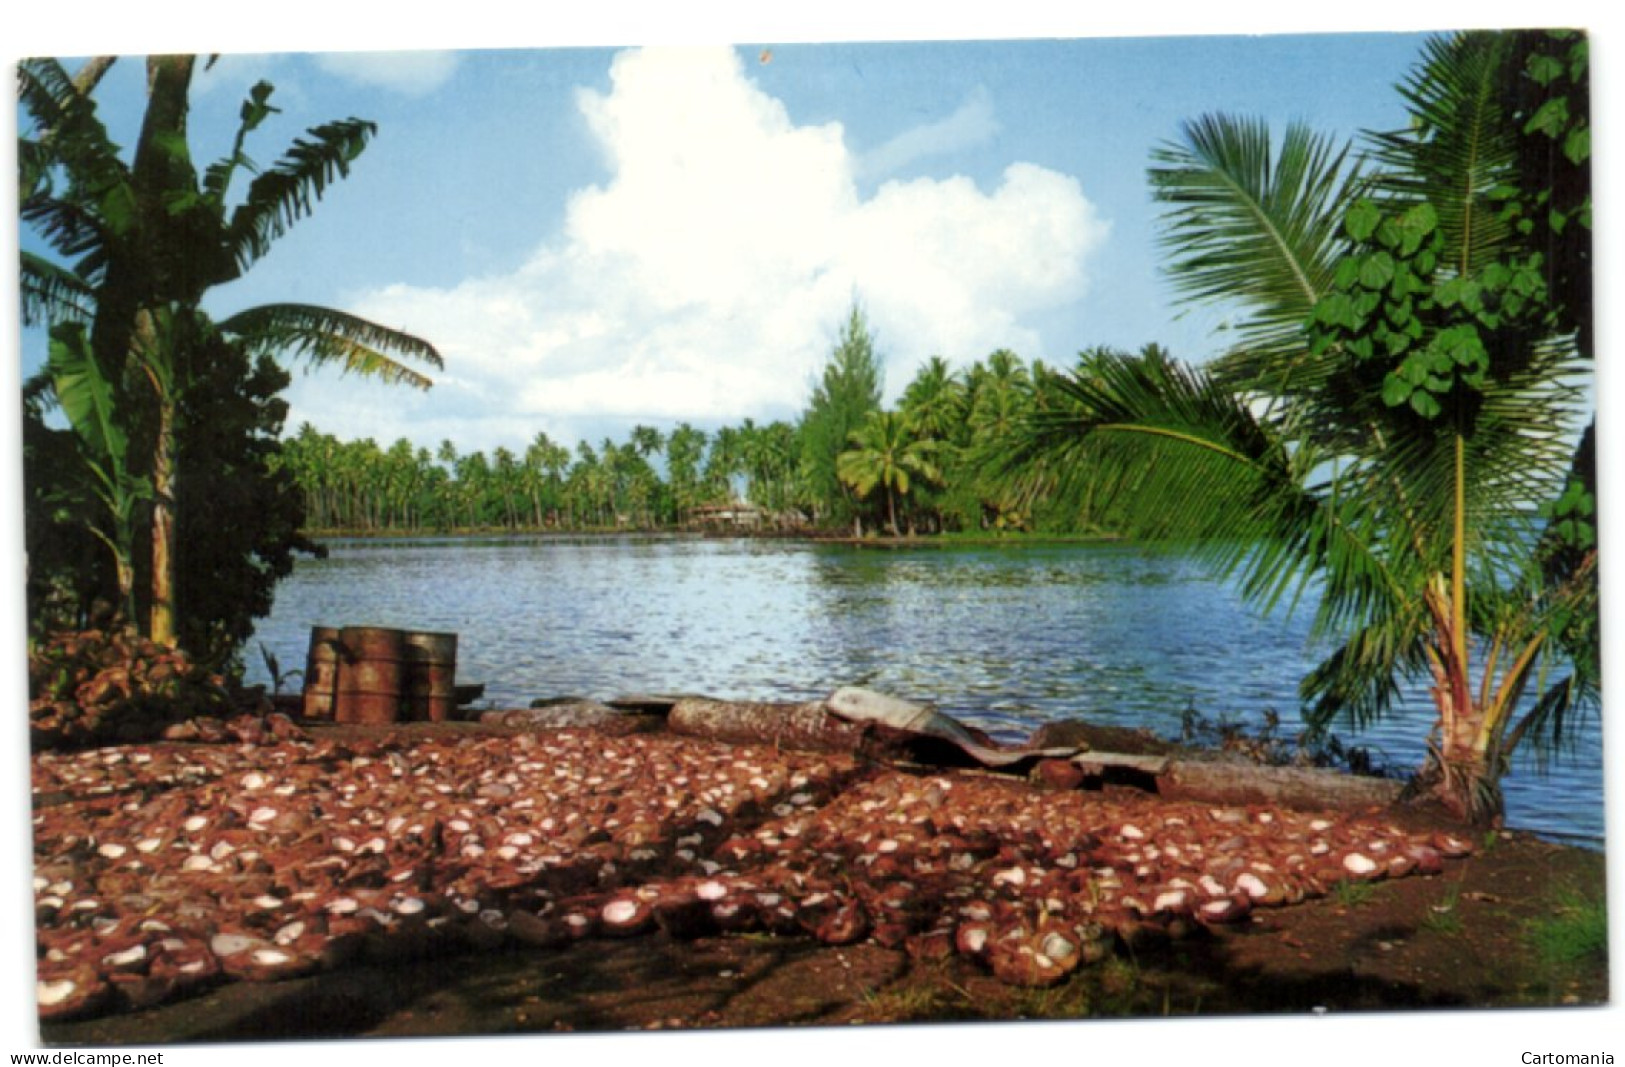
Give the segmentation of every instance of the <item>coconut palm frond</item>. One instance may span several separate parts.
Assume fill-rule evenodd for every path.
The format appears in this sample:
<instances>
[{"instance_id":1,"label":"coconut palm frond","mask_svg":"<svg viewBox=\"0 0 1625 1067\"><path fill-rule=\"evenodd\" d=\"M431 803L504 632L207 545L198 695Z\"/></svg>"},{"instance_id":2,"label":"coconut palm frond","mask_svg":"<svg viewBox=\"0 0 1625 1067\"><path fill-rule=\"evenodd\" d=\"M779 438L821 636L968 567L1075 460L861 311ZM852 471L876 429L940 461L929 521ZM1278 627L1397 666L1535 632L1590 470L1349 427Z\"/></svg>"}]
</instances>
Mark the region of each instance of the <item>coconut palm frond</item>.
<instances>
[{"instance_id":1,"label":"coconut palm frond","mask_svg":"<svg viewBox=\"0 0 1625 1067\"><path fill-rule=\"evenodd\" d=\"M120 207L127 208L127 213L114 218L84 204L43 195L29 197L19 210L22 221L32 226L37 234L64 258L76 261L74 270L93 284L99 284L107 263L107 247L110 241L110 225L133 220L135 208L133 196L121 204L123 190L114 190L104 201L105 206L117 211Z\"/></svg>"},{"instance_id":2,"label":"coconut palm frond","mask_svg":"<svg viewBox=\"0 0 1625 1067\"><path fill-rule=\"evenodd\" d=\"M377 377L388 383L403 383L427 390L432 381L388 353L442 368L443 362L436 348L419 338L334 309L298 304L273 304L256 307L230 317L219 324L221 331L237 336L254 352L300 356L318 365L337 363L344 371Z\"/></svg>"},{"instance_id":3,"label":"coconut palm frond","mask_svg":"<svg viewBox=\"0 0 1625 1067\"><path fill-rule=\"evenodd\" d=\"M1389 713L1400 694L1402 680L1422 675L1426 668L1426 655L1417 634L1417 619L1397 615L1357 630L1300 682L1299 694L1305 705L1304 719L1311 727L1326 728L1340 718L1350 727L1359 731Z\"/></svg>"},{"instance_id":4,"label":"coconut palm frond","mask_svg":"<svg viewBox=\"0 0 1625 1067\"><path fill-rule=\"evenodd\" d=\"M32 136L22 139L27 148L18 152L22 169L20 190L25 200L39 190L51 166L62 165L76 184L94 195L127 178L127 169L96 113L95 104L81 86L55 59L35 58L22 61L17 67L19 99L32 121Z\"/></svg>"},{"instance_id":5,"label":"coconut palm frond","mask_svg":"<svg viewBox=\"0 0 1625 1067\"><path fill-rule=\"evenodd\" d=\"M82 122L95 122L93 105L75 79L58 60L46 57L24 59L17 66L19 101L27 110L39 138L45 140L61 136L64 131L75 132Z\"/></svg>"},{"instance_id":6,"label":"coconut palm frond","mask_svg":"<svg viewBox=\"0 0 1625 1067\"><path fill-rule=\"evenodd\" d=\"M1554 750L1561 749L1566 741L1572 742L1575 732L1572 728L1574 717L1585 714L1595 703L1595 692L1588 697L1582 694L1582 682L1576 675L1570 674L1542 691L1531 707L1507 734L1503 747L1509 752L1527 741L1538 760L1543 760Z\"/></svg>"},{"instance_id":7,"label":"coconut palm frond","mask_svg":"<svg viewBox=\"0 0 1625 1067\"><path fill-rule=\"evenodd\" d=\"M1281 380L1270 385L1279 392L1305 357L1304 322L1326 289L1336 262L1343 208L1351 199L1360 177L1347 148L1295 124L1287 130L1277 149L1264 122L1219 114L1206 116L1186 125L1184 143L1166 144L1153 152L1149 176L1155 198L1164 205L1162 245L1169 257L1168 272L1184 302L1236 302L1249 314L1236 328L1240 339L1226 358L1225 377L1235 383L1270 375Z\"/></svg>"},{"instance_id":8,"label":"coconut palm frond","mask_svg":"<svg viewBox=\"0 0 1625 1067\"><path fill-rule=\"evenodd\" d=\"M1045 383L1046 404L1021 425L1012 444L992 465L992 474L1037 471L1056 480L1056 493L1063 498L1089 496L1117 528L1133 537L1190 543L1195 554L1224 572L1243 569L1245 583L1268 601L1305 574L1298 553L1306 543L1298 523L1312 507L1293 457L1244 402L1203 373L1155 354L1149 357L1098 352L1086 357L1071 375L1054 375Z\"/></svg>"},{"instance_id":9,"label":"coconut palm frond","mask_svg":"<svg viewBox=\"0 0 1625 1067\"><path fill-rule=\"evenodd\" d=\"M95 315L95 294L93 288L76 274L25 250L21 255L22 323L30 326L44 323L73 322L90 325Z\"/></svg>"},{"instance_id":10,"label":"coconut palm frond","mask_svg":"<svg viewBox=\"0 0 1625 1067\"><path fill-rule=\"evenodd\" d=\"M1510 217L1500 209L1511 189L1520 133L1502 109L1507 59L1515 45L1510 34L1478 31L1431 39L1424 48L1423 60L1399 87L1412 119L1404 131L1369 134L1375 159L1385 168L1381 189L1408 202L1427 201L1434 206L1447 239L1446 259L1462 275L1471 274L1495 258L1514 234Z\"/></svg>"},{"instance_id":11,"label":"coconut palm frond","mask_svg":"<svg viewBox=\"0 0 1625 1067\"><path fill-rule=\"evenodd\" d=\"M19 141L19 215L54 251L75 263L77 274L93 287L101 283L111 234L131 227L139 211L128 169L95 113L94 104L58 62L47 59L29 59L18 65L20 99L34 123L34 136ZM57 176L66 178L66 192L58 193Z\"/></svg>"}]
</instances>

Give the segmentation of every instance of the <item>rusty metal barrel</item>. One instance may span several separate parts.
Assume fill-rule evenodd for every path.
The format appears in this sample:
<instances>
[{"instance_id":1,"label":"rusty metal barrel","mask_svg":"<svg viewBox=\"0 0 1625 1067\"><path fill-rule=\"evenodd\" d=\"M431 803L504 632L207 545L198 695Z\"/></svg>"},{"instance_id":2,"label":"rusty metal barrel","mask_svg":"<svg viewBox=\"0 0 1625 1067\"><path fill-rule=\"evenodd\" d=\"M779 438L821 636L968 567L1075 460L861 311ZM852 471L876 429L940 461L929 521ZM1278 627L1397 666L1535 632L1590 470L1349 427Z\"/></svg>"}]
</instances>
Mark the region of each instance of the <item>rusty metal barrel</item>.
<instances>
[{"instance_id":1,"label":"rusty metal barrel","mask_svg":"<svg viewBox=\"0 0 1625 1067\"><path fill-rule=\"evenodd\" d=\"M404 663L402 716L404 720L441 722L452 718L456 706L455 673L458 636L454 633L408 632L403 637L403 657Z\"/></svg>"},{"instance_id":2,"label":"rusty metal barrel","mask_svg":"<svg viewBox=\"0 0 1625 1067\"><path fill-rule=\"evenodd\" d=\"M338 688L338 667L340 656L340 629L332 627L317 626L312 628L304 676L302 714L305 719L330 720L334 719Z\"/></svg>"},{"instance_id":3,"label":"rusty metal barrel","mask_svg":"<svg viewBox=\"0 0 1625 1067\"><path fill-rule=\"evenodd\" d=\"M338 683L338 700L335 717L338 722L372 725L388 725L400 719L405 674L404 643L405 634L399 630L380 627L345 627L340 634L341 652Z\"/></svg>"}]
</instances>

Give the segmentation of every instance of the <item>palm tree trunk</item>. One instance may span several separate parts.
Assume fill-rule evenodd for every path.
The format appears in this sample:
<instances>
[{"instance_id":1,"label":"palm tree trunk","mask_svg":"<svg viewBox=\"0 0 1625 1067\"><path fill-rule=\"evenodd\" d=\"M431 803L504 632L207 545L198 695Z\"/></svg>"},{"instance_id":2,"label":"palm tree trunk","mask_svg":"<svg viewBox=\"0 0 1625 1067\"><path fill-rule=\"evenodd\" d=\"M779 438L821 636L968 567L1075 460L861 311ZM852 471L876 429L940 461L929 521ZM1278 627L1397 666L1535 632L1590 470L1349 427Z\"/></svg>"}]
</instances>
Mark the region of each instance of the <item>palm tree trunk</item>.
<instances>
[{"instance_id":1,"label":"palm tree trunk","mask_svg":"<svg viewBox=\"0 0 1625 1067\"><path fill-rule=\"evenodd\" d=\"M1439 740L1423 773L1437 799L1457 817L1474 824L1497 823L1503 812L1503 800L1498 784L1502 770L1495 732L1484 728L1500 701L1475 700L1472 687L1466 581L1465 438L1455 435L1455 484L1453 506L1452 560L1447 593L1442 574L1429 589L1438 636L1433 656L1435 680L1433 695L1439 714ZM1485 668L1487 674L1494 669L1493 660Z\"/></svg>"}]
</instances>

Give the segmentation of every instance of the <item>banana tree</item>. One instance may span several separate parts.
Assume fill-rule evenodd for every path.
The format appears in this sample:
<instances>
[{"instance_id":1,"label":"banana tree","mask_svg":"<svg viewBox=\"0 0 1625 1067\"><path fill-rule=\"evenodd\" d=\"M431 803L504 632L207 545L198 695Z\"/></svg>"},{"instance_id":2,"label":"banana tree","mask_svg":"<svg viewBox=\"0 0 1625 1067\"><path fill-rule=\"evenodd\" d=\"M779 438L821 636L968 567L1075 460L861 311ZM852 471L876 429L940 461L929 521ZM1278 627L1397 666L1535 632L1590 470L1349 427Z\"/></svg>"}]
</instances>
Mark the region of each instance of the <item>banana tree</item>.
<instances>
[{"instance_id":1,"label":"banana tree","mask_svg":"<svg viewBox=\"0 0 1625 1067\"><path fill-rule=\"evenodd\" d=\"M111 553L116 575L118 602L127 615L134 616L135 576L134 561L138 507L152 495L150 483L131 474L128 437L115 417L113 401L114 386L101 372L89 349L89 340L82 323L66 323L53 330L44 379L73 428L92 493L103 509L102 514L89 517L84 525Z\"/></svg>"},{"instance_id":2,"label":"banana tree","mask_svg":"<svg viewBox=\"0 0 1625 1067\"><path fill-rule=\"evenodd\" d=\"M274 165L254 175L240 202L230 196L235 176L253 165L243 149L248 136L273 113L269 83L256 84L243 104L231 151L199 175L191 162L186 123L195 56L155 56L148 59L148 104L131 163L126 164L99 119L90 92L110 61L92 61L76 79L53 59L27 59L18 68L20 98L34 122L34 136L21 142L21 215L69 265L25 252L21 272L25 322L88 323L89 353L109 390L108 407L130 444L123 456L95 450L103 436L79 434L89 464L121 467L120 478L145 480L151 504L152 583L149 592L149 636L163 644L175 642L176 487L182 459L176 455L177 420L187 389L185 343L214 331L252 351L268 351L422 387L431 383L401 358L441 366L440 356L429 342L331 309L283 303L252 308L212 325L199 309L207 290L237 278L267 252L273 242L312 210L329 184L345 176L376 128L355 118L316 127L295 142Z\"/></svg>"},{"instance_id":3,"label":"banana tree","mask_svg":"<svg viewBox=\"0 0 1625 1067\"><path fill-rule=\"evenodd\" d=\"M1402 91L1414 118L1409 130L1375 139L1372 173L1362 174L1345 150L1295 127L1275 148L1264 126L1215 116L1188 127L1186 142L1160 151L1151 178L1166 215L1172 278L1189 300L1226 300L1242 306L1241 344L1204 372L1162 358L1095 354L1055 386L1067 400L1035 416L1011 468L1041 462L1070 471L1072 486L1108 487L1116 526L1143 537L1179 538L1264 607L1317 591L1316 633L1338 645L1302 682L1309 717L1324 722L1341 713L1360 726L1389 711L1406 681L1427 683L1438 715L1415 790L1471 821L1494 821L1503 807L1497 782L1521 741L1558 739L1574 708L1596 699L1596 562L1589 463L1577 457L1587 364L1573 325L1583 316L1550 285L1549 234L1528 223L1540 196L1521 171L1530 48L1523 35L1474 33L1433 40Z\"/></svg>"}]
</instances>

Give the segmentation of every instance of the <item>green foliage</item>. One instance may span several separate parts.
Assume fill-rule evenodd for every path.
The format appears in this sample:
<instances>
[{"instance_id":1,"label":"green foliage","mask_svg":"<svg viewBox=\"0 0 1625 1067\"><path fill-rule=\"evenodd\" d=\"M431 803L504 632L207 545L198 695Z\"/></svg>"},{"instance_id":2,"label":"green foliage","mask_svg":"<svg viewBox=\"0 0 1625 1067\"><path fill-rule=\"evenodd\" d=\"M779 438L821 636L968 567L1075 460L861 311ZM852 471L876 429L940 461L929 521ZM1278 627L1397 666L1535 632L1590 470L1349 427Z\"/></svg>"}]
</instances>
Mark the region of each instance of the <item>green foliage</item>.
<instances>
[{"instance_id":1,"label":"green foliage","mask_svg":"<svg viewBox=\"0 0 1625 1067\"><path fill-rule=\"evenodd\" d=\"M1453 936L1461 933L1465 927L1459 910L1460 896L1460 885L1450 885L1438 903L1429 906L1429 912L1424 918L1422 924L1424 928L1442 936Z\"/></svg>"},{"instance_id":2,"label":"green foliage","mask_svg":"<svg viewBox=\"0 0 1625 1067\"><path fill-rule=\"evenodd\" d=\"M1165 144L1153 152L1149 178L1155 198L1166 206L1162 240L1170 277L1185 302L1240 302L1250 313L1234 326L1237 342L1218 367L1221 380L1251 380L1269 366L1273 371L1272 394L1316 389L1312 368L1301 359L1303 323L1326 290L1338 263L1342 214L1360 188L1359 169L1350 158L1351 150L1294 123L1276 146L1265 122L1220 114L1204 116L1185 125L1183 141Z\"/></svg>"},{"instance_id":3,"label":"green foliage","mask_svg":"<svg viewBox=\"0 0 1625 1067\"><path fill-rule=\"evenodd\" d=\"M951 369L942 356L932 356L921 367L902 395L900 409L911 421L918 433L924 438L946 442L952 440L963 427L970 408L970 399L967 386Z\"/></svg>"},{"instance_id":4,"label":"green foliage","mask_svg":"<svg viewBox=\"0 0 1625 1067\"><path fill-rule=\"evenodd\" d=\"M996 469L1019 486L1023 478L1043 477L1058 500L1091 500L1094 511L1112 529L1137 539L1186 541L1197 556L1223 573L1242 572L1244 587L1269 600L1308 579L1309 562L1285 551L1313 536L1305 527L1315 502L1302 488L1301 454L1292 452L1271 426L1255 418L1247 402L1207 374L1176 362L1156 348L1137 356L1101 349L1082 355L1075 369L1050 381L1048 400L1004 451Z\"/></svg>"},{"instance_id":5,"label":"green foliage","mask_svg":"<svg viewBox=\"0 0 1625 1067\"><path fill-rule=\"evenodd\" d=\"M878 410L869 413L863 423L849 435L850 448L838 455L837 472L842 482L852 487L860 499L866 498L878 487L885 491L889 526L894 534L900 533L897 516L897 497L907 497L915 481L940 482L941 475L931 459L940 446L936 440L915 437L911 421L900 413Z\"/></svg>"},{"instance_id":6,"label":"green foliage","mask_svg":"<svg viewBox=\"0 0 1625 1067\"><path fill-rule=\"evenodd\" d=\"M282 304L247 310L214 328L199 308L209 289L239 277L292 225L309 214L330 183L343 177L375 129L354 118L313 128L269 168L255 173L241 202L231 203L232 178L240 171L258 171L244 151L245 140L273 111L268 83L254 85L242 107L231 152L198 175L191 160L186 121L195 56L149 56L145 114L128 163L99 120L91 93L111 60L91 60L73 77L55 59L26 59L18 68L20 98L29 119L19 152L22 174L20 213L65 263L27 255L22 262L25 318L52 323L52 352L45 383L74 428L81 461L98 485L99 509L64 502L53 518L75 516L102 538L114 557L118 599L134 611L132 545L144 542L148 632L163 645L176 641L178 588L190 585L184 636L214 656L238 641L245 626L211 598L246 592L253 580L221 576L222 560L199 566L223 582L184 581L187 553L211 554L233 542L262 584L273 581L296 524L285 503L290 487L270 482L256 488L211 481L211 465L241 462L256 431L203 401L239 395L265 401L267 376L241 355L288 354L423 387L428 382L396 357L441 365L434 347L414 337L329 309ZM234 495L250 498L232 517L250 526L239 539L214 537L220 517L176 515L187 506L214 506ZM186 438L214 433L232 442L219 456L186 445ZM207 351L246 377L231 384L196 356ZM262 456L231 470L235 478L267 479L269 467ZM241 604L262 612L269 599L249 592Z\"/></svg>"},{"instance_id":7,"label":"green foliage","mask_svg":"<svg viewBox=\"0 0 1625 1067\"><path fill-rule=\"evenodd\" d=\"M278 397L289 381L289 373L267 356L253 358L222 336L203 338L186 356L188 378L193 382L182 407L177 450L187 474L177 485L178 541L188 549L177 562L176 593L185 610L177 621L180 642L198 662L217 667L236 665L256 619L270 614L277 582L291 573L296 554L323 555L325 551L302 536L305 503L290 474L276 467L287 404Z\"/></svg>"},{"instance_id":8,"label":"green foliage","mask_svg":"<svg viewBox=\"0 0 1625 1067\"><path fill-rule=\"evenodd\" d=\"M666 440L667 469L671 493L674 500L676 521L685 521L692 508L699 503L700 464L707 445L707 435L689 424L681 423L671 431Z\"/></svg>"},{"instance_id":9,"label":"green foliage","mask_svg":"<svg viewBox=\"0 0 1625 1067\"><path fill-rule=\"evenodd\" d=\"M48 512L58 517L76 512L85 528L110 550L113 560L114 596L128 612L134 612L134 553L138 530L138 507L152 497L152 486L132 471L128 434L116 411L116 384L107 377L91 351L89 336L82 323L67 321L52 327L49 356L39 385L49 391L71 426L77 461L73 470L48 472L51 481L62 478ZM39 414L37 405L30 405L36 418Z\"/></svg>"},{"instance_id":10,"label":"green foliage","mask_svg":"<svg viewBox=\"0 0 1625 1067\"><path fill-rule=\"evenodd\" d=\"M127 565L133 546L125 545L123 557L110 551L94 520L84 518L98 514L100 489L81 458L80 447L71 430L57 430L46 425L37 397L25 404L23 426L24 543L28 558L26 589L27 618L37 625L66 629L84 627L90 605L98 599L116 603L120 586L119 561Z\"/></svg>"},{"instance_id":11,"label":"green foliage","mask_svg":"<svg viewBox=\"0 0 1625 1067\"><path fill-rule=\"evenodd\" d=\"M178 444L189 474L179 485L180 541L190 547L178 563L177 582L188 608L181 622L181 640L199 662L217 666L231 661L252 629L253 618L268 614L276 580L290 572L294 552L320 552L300 535L305 506L289 473L274 468L280 451L278 440L287 405L276 397L288 382L288 374L265 356L255 361L220 335L194 337L179 356L194 387L187 394ZM121 558L136 580L119 600L121 581L92 546L110 537L90 516L109 504L105 482L88 470L87 451L74 431L47 428L40 403L29 404L25 423L26 545L30 560L30 617L37 629L82 627L97 600L116 603L126 619L139 618L144 607L147 572L146 531L136 523L132 506ZM150 483L132 478L137 503L150 493Z\"/></svg>"},{"instance_id":12,"label":"green foliage","mask_svg":"<svg viewBox=\"0 0 1625 1067\"><path fill-rule=\"evenodd\" d=\"M808 407L800 422L801 464L806 490L817 521L841 524L855 514L858 507L840 479L837 468L838 456L845 450L850 436L870 413L881 406L881 360L875 350L873 337L861 308L853 305L822 374L814 386Z\"/></svg>"},{"instance_id":13,"label":"green foliage","mask_svg":"<svg viewBox=\"0 0 1625 1067\"><path fill-rule=\"evenodd\" d=\"M578 446L574 454L540 433L520 456L499 448L490 454L462 454L448 441L435 456L403 439L386 448L371 440L341 441L306 425L286 443L280 463L299 487L313 531L528 530L629 528L650 529L690 525L698 506L747 500L778 528L832 527L830 513L817 513L804 462L809 427L778 421L763 425L748 418L708 433L684 423L667 430L634 426L626 440ZM1075 501L1052 495L1053 477L1003 479L994 468L1036 406L1058 404L1053 372L1005 350L956 373L939 357L924 364L894 412L873 408L854 432L885 422L896 446L879 451L910 456L906 492L893 474L858 491L855 473L842 487L867 520L877 515L915 532L1005 533L1032 530L1065 534L1098 530L1089 500ZM854 451L850 434L837 458ZM663 445L665 464L654 463Z\"/></svg>"},{"instance_id":14,"label":"green foliage","mask_svg":"<svg viewBox=\"0 0 1625 1067\"><path fill-rule=\"evenodd\" d=\"M1549 57L1550 36L1471 33L1433 40L1400 90L1412 115L1408 129L1372 136L1369 171L1299 129L1288 130L1277 157L1262 125L1215 116L1187 126L1187 144L1158 150L1150 176L1164 214L1173 278L1188 300L1224 300L1245 309L1240 345L1208 371L1186 369L1158 354L1091 353L1051 384L1004 467L1011 478L1050 479L1064 497L1091 495L1113 527L1139 537L1188 541L1195 556L1222 573L1239 573L1242 592L1264 608L1318 585L1317 634L1340 642L1301 686L1314 725L1341 714L1360 726L1389 709L1402 681L1427 681L1440 713L1425 779L1438 796L1468 818L1488 818L1500 808L1496 783L1509 752L1528 737L1554 738L1596 694L1594 533L1585 529L1595 489L1573 448L1584 373L1584 284L1551 266L1555 257L1577 271L1590 254L1583 225L1531 225L1529 204L1552 199L1529 160L1531 140L1549 145L1563 109L1545 111L1525 97L1521 56ZM1558 68L1531 58L1549 96ZM1529 511L1546 502L1544 539Z\"/></svg>"},{"instance_id":15,"label":"green foliage","mask_svg":"<svg viewBox=\"0 0 1625 1067\"><path fill-rule=\"evenodd\" d=\"M1590 157L1589 41L1583 33L1564 31L1515 35L1508 66L1523 73L1505 99L1511 123L1521 124L1513 161L1515 193L1507 205L1521 234L1545 251L1541 267L1559 329L1573 332L1578 350L1588 359L1593 352L1591 242L1592 219Z\"/></svg>"},{"instance_id":16,"label":"green foliage","mask_svg":"<svg viewBox=\"0 0 1625 1067\"><path fill-rule=\"evenodd\" d=\"M404 383L420 389L430 388L431 380L384 352L389 349L440 369L444 364L433 346L422 340L333 309L295 304L272 304L258 306L232 316L218 324L221 330L241 339L251 353L302 357L314 365L337 364L342 371L373 377L388 384Z\"/></svg>"},{"instance_id":17,"label":"green foliage","mask_svg":"<svg viewBox=\"0 0 1625 1067\"><path fill-rule=\"evenodd\" d=\"M1333 887L1333 898L1339 906L1352 908L1364 906L1372 902L1376 892L1376 887L1374 883L1357 881L1346 878L1337 882Z\"/></svg>"},{"instance_id":18,"label":"green foliage","mask_svg":"<svg viewBox=\"0 0 1625 1067\"><path fill-rule=\"evenodd\" d=\"M1548 967L1565 968L1584 963L1606 961L1608 948L1606 900L1598 898L1588 898L1570 890L1563 890L1558 897L1554 916L1529 923L1525 930L1525 937Z\"/></svg>"}]
</instances>

